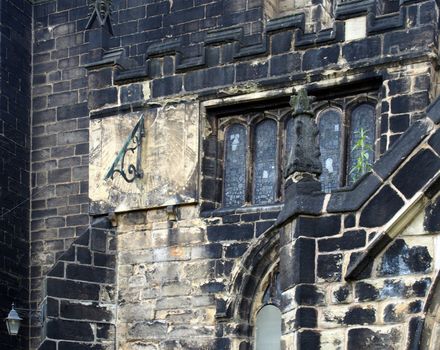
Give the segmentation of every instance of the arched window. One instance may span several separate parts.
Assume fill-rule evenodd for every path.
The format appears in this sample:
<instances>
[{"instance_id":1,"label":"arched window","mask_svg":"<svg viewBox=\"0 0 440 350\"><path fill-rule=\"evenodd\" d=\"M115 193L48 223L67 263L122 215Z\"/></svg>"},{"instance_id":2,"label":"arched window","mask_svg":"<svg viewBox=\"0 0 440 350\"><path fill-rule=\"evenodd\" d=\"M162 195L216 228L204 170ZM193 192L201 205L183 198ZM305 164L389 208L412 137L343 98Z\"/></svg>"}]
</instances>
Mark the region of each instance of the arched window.
<instances>
[{"instance_id":1,"label":"arched window","mask_svg":"<svg viewBox=\"0 0 440 350\"><path fill-rule=\"evenodd\" d=\"M374 161L375 122L375 109L371 104L363 103L354 108L351 114L349 134L349 144L347 166L348 166L347 171L348 177L347 182L351 184L364 173L369 170Z\"/></svg>"},{"instance_id":2,"label":"arched window","mask_svg":"<svg viewBox=\"0 0 440 350\"><path fill-rule=\"evenodd\" d=\"M282 199L283 189L283 169L292 147L294 136L292 112L290 107L269 109L260 109L228 115L223 115L218 118L217 130L223 130L224 152L219 152L218 162L214 164L208 156L204 165L210 171L207 193L213 196L207 200L230 208L250 205L275 204ZM316 122L318 126L322 167L321 182L323 191L328 193L343 186L354 183L359 177L369 170L374 162L374 146L376 142L376 110L374 93L361 96L338 97L331 100L318 100L312 106L316 114ZM355 169L360 157L366 158L365 167L359 171ZM221 181L220 193L214 185ZM356 145L363 138L363 148ZM222 165L223 173L217 171Z\"/></svg>"},{"instance_id":3,"label":"arched window","mask_svg":"<svg viewBox=\"0 0 440 350\"><path fill-rule=\"evenodd\" d=\"M336 189L340 186L341 176L342 141L342 125L341 127L342 114L340 110L332 107L333 108L328 108L319 113L319 120L318 124L319 130L319 135L322 169L321 180L322 190L328 193L332 190Z\"/></svg>"},{"instance_id":4,"label":"arched window","mask_svg":"<svg viewBox=\"0 0 440 350\"><path fill-rule=\"evenodd\" d=\"M253 182L253 202L256 204L264 204L274 202L276 196L278 167L277 164L277 123L271 119L266 119L257 124L255 131L254 153Z\"/></svg>"},{"instance_id":5,"label":"arched window","mask_svg":"<svg viewBox=\"0 0 440 350\"><path fill-rule=\"evenodd\" d=\"M240 206L245 202L246 184L246 163L247 137L246 128L240 124L233 124L227 128L225 136L225 144L224 189L224 196L223 201L225 206Z\"/></svg>"},{"instance_id":6,"label":"arched window","mask_svg":"<svg viewBox=\"0 0 440 350\"><path fill-rule=\"evenodd\" d=\"M257 315L256 322L256 329L255 350L281 350L281 323L282 319L280 310L277 306L273 305L264 305L259 311Z\"/></svg>"}]
</instances>

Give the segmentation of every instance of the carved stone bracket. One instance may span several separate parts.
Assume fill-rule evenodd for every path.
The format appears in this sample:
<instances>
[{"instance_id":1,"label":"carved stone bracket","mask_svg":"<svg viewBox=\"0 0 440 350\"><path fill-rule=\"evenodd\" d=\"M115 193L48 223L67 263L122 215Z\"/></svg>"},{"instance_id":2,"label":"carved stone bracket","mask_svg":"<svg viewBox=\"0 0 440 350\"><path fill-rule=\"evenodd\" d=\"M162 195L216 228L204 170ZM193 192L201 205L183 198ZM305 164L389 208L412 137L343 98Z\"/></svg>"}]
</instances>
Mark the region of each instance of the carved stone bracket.
<instances>
[{"instance_id":1,"label":"carved stone bracket","mask_svg":"<svg viewBox=\"0 0 440 350\"><path fill-rule=\"evenodd\" d=\"M142 152L142 139L145 135L144 128L144 117L143 114L131 132L106 175L104 179L106 180L110 178L113 180L115 173L119 173L123 178L126 182L131 183L137 178L143 178L143 172L141 168ZM136 164L129 164L126 168L125 159L127 152L137 152L136 159Z\"/></svg>"},{"instance_id":2,"label":"carved stone bracket","mask_svg":"<svg viewBox=\"0 0 440 350\"><path fill-rule=\"evenodd\" d=\"M90 2L90 7L92 11L91 15L85 29L91 29L96 19L98 22L99 26L103 27L107 26L109 31L111 35L113 35L113 31L111 19L112 0L94 0Z\"/></svg>"}]
</instances>

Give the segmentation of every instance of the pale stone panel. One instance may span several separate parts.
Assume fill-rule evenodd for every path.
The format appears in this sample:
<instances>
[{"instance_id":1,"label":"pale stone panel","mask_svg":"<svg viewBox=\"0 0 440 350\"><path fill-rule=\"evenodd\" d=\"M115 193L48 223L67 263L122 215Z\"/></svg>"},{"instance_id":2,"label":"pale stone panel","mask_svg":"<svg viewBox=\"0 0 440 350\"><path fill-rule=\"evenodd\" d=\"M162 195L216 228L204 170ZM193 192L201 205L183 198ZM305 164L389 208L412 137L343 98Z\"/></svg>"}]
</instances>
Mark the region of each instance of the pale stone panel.
<instances>
[{"instance_id":1,"label":"pale stone panel","mask_svg":"<svg viewBox=\"0 0 440 350\"><path fill-rule=\"evenodd\" d=\"M178 204L195 202L197 195L198 172L199 126L199 108L197 103L183 103L148 109L142 112L128 114L91 120L90 135L90 166L89 171L90 187L91 211L95 213L102 213L114 210L116 212ZM126 182L121 175L116 173L113 179L104 180L105 176L130 133L142 114L145 119L145 136L142 140L142 169L145 175L131 183ZM136 153L128 152L125 159L126 169L129 164L136 164Z\"/></svg>"},{"instance_id":2,"label":"pale stone panel","mask_svg":"<svg viewBox=\"0 0 440 350\"><path fill-rule=\"evenodd\" d=\"M354 40L361 39L366 37L366 16L362 16L362 17L351 18L346 20L345 23L345 40L348 41Z\"/></svg>"},{"instance_id":3,"label":"pale stone panel","mask_svg":"<svg viewBox=\"0 0 440 350\"><path fill-rule=\"evenodd\" d=\"M405 236L410 235L419 235L426 234L426 232L423 225L424 221L425 213L424 211L421 211L406 228L405 228L401 234L402 236L405 235Z\"/></svg>"},{"instance_id":4,"label":"pale stone panel","mask_svg":"<svg viewBox=\"0 0 440 350\"><path fill-rule=\"evenodd\" d=\"M285 16L293 14L294 10L294 9L298 9L302 7L305 7L307 3L303 3L301 0L298 4L298 2L293 0L279 0L278 3L278 11L279 17Z\"/></svg>"}]
</instances>

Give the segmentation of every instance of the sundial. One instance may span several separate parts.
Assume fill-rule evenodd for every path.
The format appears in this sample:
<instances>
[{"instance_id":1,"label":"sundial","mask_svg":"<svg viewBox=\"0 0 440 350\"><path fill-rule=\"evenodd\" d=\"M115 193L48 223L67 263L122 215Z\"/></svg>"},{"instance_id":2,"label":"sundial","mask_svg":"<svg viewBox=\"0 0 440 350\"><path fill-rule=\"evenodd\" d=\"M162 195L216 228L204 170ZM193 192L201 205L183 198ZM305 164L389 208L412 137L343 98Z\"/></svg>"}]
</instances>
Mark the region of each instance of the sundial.
<instances>
[{"instance_id":1,"label":"sundial","mask_svg":"<svg viewBox=\"0 0 440 350\"><path fill-rule=\"evenodd\" d=\"M137 178L143 178L143 172L141 168L142 156L142 140L145 136L144 125L144 115L142 115L128 136L113 162L110 168L105 176L104 180L113 179L116 174L120 174L126 182L131 183ZM129 163L127 167L126 157L128 152L136 153L136 164Z\"/></svg>"}]
</instances>

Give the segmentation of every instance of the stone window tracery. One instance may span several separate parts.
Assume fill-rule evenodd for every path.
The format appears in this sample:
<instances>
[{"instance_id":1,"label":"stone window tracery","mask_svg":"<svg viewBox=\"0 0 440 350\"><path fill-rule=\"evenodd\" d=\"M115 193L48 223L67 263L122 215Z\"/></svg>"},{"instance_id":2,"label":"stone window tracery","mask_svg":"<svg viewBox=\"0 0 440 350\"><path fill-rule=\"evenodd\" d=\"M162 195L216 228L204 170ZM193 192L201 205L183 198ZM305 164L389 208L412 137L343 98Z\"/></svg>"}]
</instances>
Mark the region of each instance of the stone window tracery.
<instances>
[{"instance_id":1,"label":"stone window tracery","mask_svg":"<svg viewBox=\"0 0 440 350\"><path fill-rule=\"evenodd\" d=\"M271 119L267 119L257 124L255 131L253 174L253 198L255 204L260 204L273 203L276 197L277 171L277 139L276 135L277 131L277 126L275 121Z\"/></svg>"},{"instance_id":2,"label":"stone window tracery","mask_svg":"<svg viewBox=\"0 0 440 350\"><path fill-rule=\"evenodd\" d=\"M360 177L364 171L357 171L356 164L364 151L364 157L365 169L369 169L374 162L375 154L376 130L375 101L371 99L367 100L351 101L348 99L341 99L338 101L326 102L326 106L317 111L318 122L322 170L321 178L322 190L328 193L342 186L354 183L356 179ZM356 145L360 138L361 130L364 134L365 146L363 150Z\"/></svg>"},{"instance_id":3,"label":"stone window tracery","mask_svg":"<svg viewBox=\"0 0 440 350\"><path fill-rule=\"evenodd\" d=\"M246 157L247 141L246 128L240 124L233 124L227 128L225 139L225 160L224 193L224 202L225 206L239 206L245 203L246 185Z\"/></svg>"},{"instance_id":4,"label":"stone window tracery","mask_svg":"<svg viewBox=\"0 0 440 350\"><path fill-rule=\"evenodd\" d=\"M247 112L244 107L240 113L230 114L225 113L213 119L216 132L216 142L220 148L211 171L216 171L219 187L214 187L215 183L211 182L203 191L213 193L213 198L218 207L233 208L251 205L261 205L274 204L282 201L283 191L283 175L286 159L292 146L293 125L290 107L275 108L263 107L259 109ZM359 139L359 130L363 129L368 146L366 150L368 161L371 167L375 159L376 129L376 103L375 94L366 93L361 95L328 99L316 99L312 106L320 133L319 137L322 167L321 183L323 191L328 193L341 187L352 184L362 173L355 175L352 171L360 154L360 149L352 150Z\"/></svg>"},{"instance_id":5,"label":"stone window tracery","mask_svg":"<svg viewBox=\"0 0 440 350\"><path fill-rule=\"evenodd\" d=\"M331 107L322 111L319 116L318 127L320 132L319 137L321 156L322 169L321 180L323 191L328 192L339 187L341 179L341 174L342 138L341 134L343 129L341 124L342 120L342 113L340 109Z\"/></svg>"},{"instance_id":6,"label":"stone window tracery","mask_svg":"<svg viewBox=\"0 0 440 350\"><path fill-rule=\"evenodd\" d=\"M286 129L285 124L287 120L289 108L254 113L250 113L235 117L233 124L228 124L229 118L225 118L225 126L220 126L224 131L224 173L222 202L224 207L237 207L247 203L259 205L275 203L280 199L281 183L280 179L282 164L281 159L285 157L286 149L283 145L284 137L279 137L284 134ZM241 139L239 143L236 138Z\"/></svg>"},{"instance_id":7,"label":"stone window tracery","mask_svg":"<svg viewBox=\"0 0 440 350\"><path fill-rule=\"evenodd\" d=\"M370 164L372 164L374 160L374 150L373 146L375 137L375 109L371 104L363 103L356 106L351 113L349 137L349 148L347 166L348 164L348 175L347 182L350 184L355 181L355 173L351 171L355 165L356 161L361 155L362 150L358 148L354 149L356 144L360 138L360 131L363 130L365 134L365 140L370 147L364 151L367 153Z\"/></svg>"}]
</instances>

